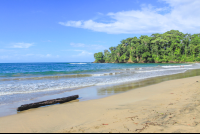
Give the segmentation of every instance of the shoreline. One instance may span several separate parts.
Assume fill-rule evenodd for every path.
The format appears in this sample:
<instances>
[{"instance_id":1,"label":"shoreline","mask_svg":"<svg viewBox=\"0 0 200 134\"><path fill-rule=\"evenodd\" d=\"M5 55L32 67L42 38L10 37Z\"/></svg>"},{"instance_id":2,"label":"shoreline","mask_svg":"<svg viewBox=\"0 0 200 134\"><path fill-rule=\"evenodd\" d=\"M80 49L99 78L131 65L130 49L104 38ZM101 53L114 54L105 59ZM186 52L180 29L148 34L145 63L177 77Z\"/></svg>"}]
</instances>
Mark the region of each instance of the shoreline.
<instances>
[{"instance_id":1,"label":"shoreline","mask_svg":"<svg viewBox=\"0 0 200 134\"><path fill-rule=\"evenodd\" d=\"M165 81L190 77L196 76L200 75L200 69L192 69L194 70L189 70L183 73L174 74L161 76L152 77L135 81L127 82L120 83L116 84L107 85L95 86L80 88L72 90L69 91L71 92L64 92L57 94L47 95L42 97L34 98L36 99L31 99L27 101L16 102L11 104L4 105L0 105L0 109L4 109L0 111L0 117L4 117L6 116L18 114L19 112L16 111L17 107L18 107L25 104L35 103L37 102L44 101L52 99L65 97L70 96L77 94L79 95L78 101L81 102L81 101L85 101L103 98L117 94L123 93L129 91L129 90L133 90L137 88L143 87L159 83ZM61 105L59 104L54 104L57 105ZM50 107L48 106L43 106L46 107Z\"/></svg>"},{"instance_id":2,"label":"shoreline","mask_svg":"<svg viewBox=\"0 0 200 134\"><path fill-rule=\"evenodd\" d=\"M200 76L186 78L166 81L160 83L139 88L122 93L99 99L84 101L76 103L68 103L35 109L31 109L18 114L4 117L0 117L0 132L72 132L199 132L198 127L200 126L199 121L200 123L198 112L200 109L200 93L199 89L200 85Z\"/></svg>"}]
</instances>

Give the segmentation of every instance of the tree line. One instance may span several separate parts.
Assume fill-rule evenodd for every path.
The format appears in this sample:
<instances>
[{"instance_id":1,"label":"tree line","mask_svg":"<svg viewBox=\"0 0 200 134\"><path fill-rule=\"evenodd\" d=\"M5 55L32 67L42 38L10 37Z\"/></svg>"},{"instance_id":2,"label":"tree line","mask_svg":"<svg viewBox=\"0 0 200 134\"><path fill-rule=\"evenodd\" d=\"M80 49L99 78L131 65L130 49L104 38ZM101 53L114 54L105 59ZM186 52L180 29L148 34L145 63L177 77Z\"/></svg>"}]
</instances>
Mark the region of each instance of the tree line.
<instances>
[{"instance_id":1,"label":"tree line","mask_svg":"<svg viewBox=\"0 0 200 134\"><path fill-rule=\"evenodd\" d=\"M135 37L126 39L121 41L122 42L115 47L110 47L109 50L104 50L104 52L99 52L94 54L95 61L93 62L98 63L176 63L191 62L200 61L200 34L182 34L184 33L177 31L179 30L171 30L161 34L157 33L150 36L145 35L141 35L139 38Z\"/></svg>"}]
</instances>

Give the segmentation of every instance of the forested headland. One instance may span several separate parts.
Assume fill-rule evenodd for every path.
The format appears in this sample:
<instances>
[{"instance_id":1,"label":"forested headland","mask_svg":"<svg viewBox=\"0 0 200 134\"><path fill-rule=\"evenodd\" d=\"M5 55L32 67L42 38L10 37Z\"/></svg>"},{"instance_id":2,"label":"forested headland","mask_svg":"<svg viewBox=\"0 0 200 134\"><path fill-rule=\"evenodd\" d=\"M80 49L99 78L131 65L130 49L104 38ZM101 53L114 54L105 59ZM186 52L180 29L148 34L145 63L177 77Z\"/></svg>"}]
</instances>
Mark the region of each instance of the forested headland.
<instances>
[{"instance_id":1,"label":"forested headland","mask_svg":"<svg viewBox=\"0 0 200 134\"><path fill-rule=\"evenodd\" d=\"M157 33L150 36L144 35L140 36L139 38L135 37L126 39L121 41L122 42L115 47L110 47L109 50L104 50L104 52L99 52L94 54L95 59L94 63L174 63L195 62L200 62L200 34L185 34L176 30L172 30L166 32L162 34Z\"/></svg>"}]
</instances>

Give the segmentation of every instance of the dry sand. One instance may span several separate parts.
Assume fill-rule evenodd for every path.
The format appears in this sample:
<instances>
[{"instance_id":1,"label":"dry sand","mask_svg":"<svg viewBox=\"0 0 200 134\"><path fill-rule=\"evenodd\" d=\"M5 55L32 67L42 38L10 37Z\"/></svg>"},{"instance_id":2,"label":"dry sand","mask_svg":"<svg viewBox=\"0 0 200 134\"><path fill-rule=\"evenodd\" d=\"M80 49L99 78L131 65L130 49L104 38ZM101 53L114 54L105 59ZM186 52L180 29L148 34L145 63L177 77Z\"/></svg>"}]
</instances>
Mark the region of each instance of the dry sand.
<instances>
[{"instance_id":1,"label":"dry sand","mask_svg":"<svg viewBox=\"0 0 200 134\"><path fill-rule=\"evenodd\" d=\"M129 132L133 133L146 132L185 132L200 132L200 76L168 81L153 85L135 89L127 92L100 99L81 102L74 102L28 110L15 115L0 118L0 132L72 132Z\"/></svg>"}]
</instances>

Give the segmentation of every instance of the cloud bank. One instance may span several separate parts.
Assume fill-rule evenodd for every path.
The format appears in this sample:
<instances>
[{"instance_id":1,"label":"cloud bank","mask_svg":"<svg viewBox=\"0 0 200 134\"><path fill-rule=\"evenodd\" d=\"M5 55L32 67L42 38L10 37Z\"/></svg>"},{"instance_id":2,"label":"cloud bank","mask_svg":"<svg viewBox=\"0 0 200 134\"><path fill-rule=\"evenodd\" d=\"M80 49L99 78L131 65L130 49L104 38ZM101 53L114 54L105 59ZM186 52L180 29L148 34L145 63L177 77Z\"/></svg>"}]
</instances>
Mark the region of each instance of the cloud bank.
<instances>
[{"instance_id":1,"label":"cloud bank","mask_svg":"<svg viewBox=\"0 0 200 134\"><path fill-rule=\"evenodd\" d=\"M33 46L34 43L15 43L10 47L13 48L28 48L32 46Z\"/></svg>"},{"instance_id":2,"label":"cloud bank","mask_svg":"<svg viewBox=\"0 0 200 134\"><path fill-rule=\"evenodd\" d=\"M86 57L84 56L90 56L94 54L85 50L73 50L76 51L80 52L80 53L76 55L72 55L72 57L84 57L82 56Z\"/></svg>"},{"instance_id":3,"label":"cloud bank","mask_svg":"<svg viewBox=\"0 0 200 134\"><path fill-rule=\"evenodd\" d=\"M159 0L166 3L170 5L167 7L160 8L156 8L151 5L143 5L140 10L123 11L115 13L111 12L106 15L111 19L113 20L108 23L105 23L99 22L92 20L93 19L82 21L84 20L75 21L59 22L59 24L69 27L73 27L87 29L98 32L104 32L110 34L133 34L156 33L162 33L171 30L171 29L178 30L185 33L199 33L200 25L200 10L199 6L200 4L200 0ZM163 13L163 11L167 11L167 13ZM168 12L167 9L171 9Z\"/></svg>"}]
</instances>

